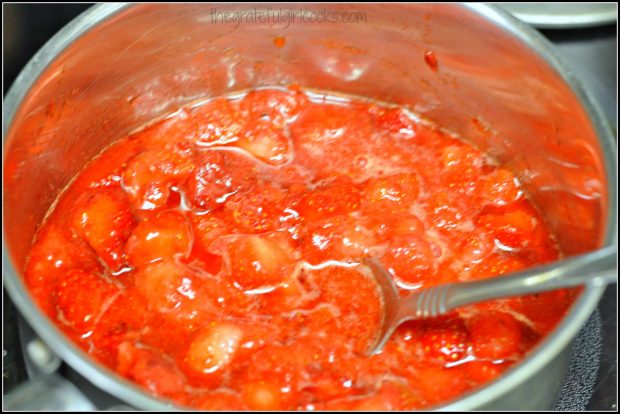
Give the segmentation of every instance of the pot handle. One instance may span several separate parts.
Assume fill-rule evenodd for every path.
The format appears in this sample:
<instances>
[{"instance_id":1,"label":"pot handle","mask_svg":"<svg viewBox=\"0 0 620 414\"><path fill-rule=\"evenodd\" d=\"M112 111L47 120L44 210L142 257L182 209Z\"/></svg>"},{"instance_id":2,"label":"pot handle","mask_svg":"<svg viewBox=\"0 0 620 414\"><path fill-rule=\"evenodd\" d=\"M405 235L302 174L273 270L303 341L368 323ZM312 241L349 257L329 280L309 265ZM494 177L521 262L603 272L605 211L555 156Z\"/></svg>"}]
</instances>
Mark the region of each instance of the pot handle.
<instances>
[{"instance_id":1,"label":"pot handle","mask_svg":"<svg viewBox=\"0 0 620 414\"><path fill-rule=\"evenodd\" d=\"M74 384L57 373L62 361L38 338L27 324L20 322L19 327L20 337L30 339L22 343L22 349L24 356L25 368L30 379L22 383L3 396L3 409L9 411L81 411L96 410L97 408Z\"/></svg>"},{"instance_id":2,"label":"pot handle","mask_svg":"<svg viewBox=\"0 0 620 414\"><path fill-rule=\"evenodd\" d=\"M3 410L12 411L83 411L95 410L95 406L88 399L76 386L56 373L50 373L39 377L33 380L22 383L15 389L4 395L3 402Z\"/></svg>"}]
</instances>

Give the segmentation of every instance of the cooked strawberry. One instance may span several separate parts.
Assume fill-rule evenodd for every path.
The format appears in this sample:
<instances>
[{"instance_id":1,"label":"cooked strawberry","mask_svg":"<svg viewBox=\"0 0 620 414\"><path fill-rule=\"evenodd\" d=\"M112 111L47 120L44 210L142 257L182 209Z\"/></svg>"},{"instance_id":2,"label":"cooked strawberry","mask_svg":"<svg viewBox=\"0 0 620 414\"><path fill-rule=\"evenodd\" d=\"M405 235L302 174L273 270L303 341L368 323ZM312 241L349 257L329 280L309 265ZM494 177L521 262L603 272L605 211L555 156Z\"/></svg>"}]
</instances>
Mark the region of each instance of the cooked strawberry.
<instances>
[{"instance_id":1,"label":"cooked strawberry","mask_svg":"<svg viewBox=\"0 0 620 414\"><path fill-rule=\"evenodd\" d=\"M328 104L324 105L310 104L300 116L291 126L291 132L296 142L302 146L313 146L319 143L328 143L332 141L349 142L354 142L356 138L361 138L372 129L371 116L346 106ZM355 128L351 127L355 124Z\"/></svg>"},{"instance_id":2,"label":"cooked strawberry","mask_svg":"<svg viewBox=\"0 0 620 414\"><path fill-rule=\"evenodd\" d=\"M312 264L318 264L330 260L334 260L357 261L369 253L371 248L376 245L376 238L365 226L365 222L360 222L352 218L344 216L338 216L308 225L303 235L301 247L302 254L305 260Z\"/></svg>"},{"instance_id":3,"label":"cooked strawberry","mask_svg":"<svg viewBox=\"0 0 620 414\"><path fill-rule=\"evenodd\" d=\"M491 381L500 375L510 364L495 364L485 361L472 361L464 364L463 365L464 372L468 379L481 383Z\"/></svg>"},{"instance_id":4,"label":"cooked strawberry","mask_svg":"<svg viewBox=\"0 0 620 414\"><path fill-rule=\"evenodd\" d=\"M465 382L463 372L459 367L449 368L444 368L429 365L425 366L420 366L412 382L416 384L416 387L424 398L427 406L435 404L441 401L446 401L462 394L468 389L468 384Z\"/></svg>"},{"instance_id":5,"label":"cooked strawberry","mask_svg":"<svg viewBox=\"0 0 620 414\"><path fill-rule=\"evenodd\" d=\"M495 277L524 269L527 267L527 263L518 257L507 255L500 253L492 253L484 258L483 260L477 263L472 263L468 266L467 273L471 280L475 280Z\"/></svg>"},{"instance_id":6,"label":"cooked strawberry","mask_svg":"<svg viewBox=\"0 0 620 414\"><path fill-rule=\"evenodd\" d=\"M296 393L286 383L272 377L267 379L257 380L253 382L248 382L243 385L242 396L243 402L252 410L264 410L268 411L281 410L291 410L295 408L294 403L296 399Z\"/></svg>"},{"instance_id":7,"label":"cooked strawberry","mask_svg":"<svg viewBox=\"0 0 620 414\"><path fill-rule=\"evenodd\" d=\"M274 289L256 296L260 304L260 310L261 314L279 315L284 312L289 312L298 309L305 309L316 303L320 293L308 280L307 276L303 270L291 271L287 273L281 283Z\"/></svg>"},{"instance_id":8,"label":"cooked strawberry","mask_svg":"<svg viewBox=\"0 0 620 414\"><path fill-rule=\"evenodd\" d=\"M328 311L334 311L331 316L337 316L334 321L336 328L327 329L350 338L351 344L357 352L362 352L367 348L369 340L376 334L381 308L376 281L356 268L349 268L337 266L329 266L322 269L308 272L308 277L317 288L320 293L321 302L329 304ZM323 312L315 316L330 318L329 313ZM320 329L318 325L316 329Z\"/></svg>"},{"instance_id":9,"label":"cooked strawberry","mask_svg":"<svg viewBox=\"0 0 620 414\"><path fill-rule=\"evenodd\" d=\"M411 390L411 386L406 381L385 380L377 390L363 395L347 398L341 398L317 405L316 410L341 411L361 411L370 412L393 411L399 409L412 409L419 405L418 399Z\"/></svg>"},{"instance_id":10,"label":"cooked strawberry","mask_svg":"<svg viewBox=\"0 0 620 414\"><path fill-rule=\"evenodd\" d=\"M147 320L147 303L138 292L135 287L131 286L125 288L118 293L105 309L102 309L102 314L96 330L94 330L92 337L93 344L98 348L116 358L119 344L126 340L140 338L140 332L143 328Z\"/></svg>"},{"instance_id":11,"label":"cooked strawberry","mask_svg":"<svg viewBox=\"0 0 620 414\"><path fill-rule=\"evenodd\" d=\"M458 317L450 316L446 316L430 321L425 321L419 324L419 331L416 335L426 357L431 361L446 364L460 360L466 357L471 344L470 339L464 321Z\"/></svg>"},{"instance_id":12,"label":"cooked strawberry","mask_svg":"<svg viewBox=\"0 0 620 414\"><path fill-rule=\"evenodd\" d=\"M575 299L580 293L580 289L561 289L557 290L513 298L512 303L515 305L512 307L534 324L533 326L537 332L542 333L547 332L554 328L566 314L568 309Z\"/></svg>"},{"instance_id":13,"label":"cooked strawberry","mask_svg":"<svg viewBox=\"0 0 620 414\"><path fill-rule=\"evenodd\" d=\"M101 259L112 271L119 271L124 265L123 247L135 224L134 218L130 210L129 203L121 190L114 189L94 190L84 194L78 198L74 211L73 225L77 233L82 236Z\"/></svg>"},{"instance_id":14,"label":"cooked strawberry","mask_svg":"<svg viewBox=\"0 0 620 414\"><path fill-rule=\"evenodd\" d=\"M230 277L245 290L249 290L275 286L281 283L292 270L294 259L291 248L286 241L277 235L260 235L240 236L228 244L227 248Z\"/></svg>"},{"instance_id":15,"label":"cooked strawberry","mask_svg":"<svg viewBox=\"0 0 620 414\"><path fill-rule=\"evenodd\" d=\"M242 394L242 399L254 410L292 410L299 397L299 386L304 377L308 366L316 360L316 353L312 352L318 350L309 343L307 347L295 341L289 345L283 345L277 342L271 342L256 350L251 354L249 364L253 369L248 370L237 378Z\"/></svg>"},{"instance_id":16,"label":"cooked strawberry","mask_svg":"<svg viewBox=\"0 0 620 414\"><path fill-rule=\"evenodd\" d=\"M474 214L478 208L477 206L468 206L463 200L458 198L453 194L441 191L430 195L424 204L425 210L429 224L437 230L443 235L450 237L455 236L455 231L465 231L470 229L468 222L470 216Z\"/></svg>"},{"instance_id":17,"label":"cooked strawberry","mask_svg":"<svg viewBox=\"0 0 620 414\"><path fill-rule=\"evenodd\" d=\"M347 215L359 209L361 202L361 195L358 186L344 178L340 177L332 182L316 189L305 193L298 202L295 208L306 222L312 223L318 220L340 215Z\"/></svg>"},{"instance_id":18,"label":"cooked strawberry","mask_svg":"<svg viewBox=\"0 0 620 414\"><path fill-rule=\"evenodd\" d=\"M382 262L388 271L398 279L404 282L412 284L428 282L432 281L435 273L435 255L428 241L422 236L411 235L402 237L394 237L391 241L386 252L381 259Z\"/></svg>"},{"instance_id":19,"label":"cooked strawberry","mask_svg":"<svg viewBox=\"0 0 620 414\"><path fill-rule=\"evenodd\" d=\"M478 197L484 202L496 206L504 206L513 202L521 198L523 194L515 177L510 171L502 168L498 168L489 174L481 178L478 188Z\"/></svg>"},{"instance_id":20,"label":"cooked strawberry","mask_svg":"<svg viewBox=\"0 0 620 414\"><path fill-rule=\"evenodd\" d=\"M247 119L242 116L231 103L230 101L224 98L216 98L191 110L188 117L189 131L188 138L191 142L200 147L206 147L224 145L237 142L242 135L247 123Z\"/></svg>"},{"instance_id":21,"label":"cooked strawberry","mask_svg":"<svg viewBox=\"0 0 620 414\"><path fill-rule=\"evenodd\" d=\"M63 277L59 278L56 282L55 297L58 308L62 315L59 319L65 321L77 331L81 333L86 333L92 330L95 326L99 317L106 309L110 304L118 290L118 288L104 279L100 276L96 274L77 269L73 269L66 272Z\"/></svg>"},{"instance_id":22,"label":"cooked strawberry","mask_svg":"<svg viewBox=\"0 0 620 414\"><path fill-rule=\"evenodd\" d=\"M225 322L218 323L214 322L196 336L192 341L184 359L190 368L198 372L204 374L212 374L220 371L232 362L241 344L244 333L241 327L233 323Z\"/></svg>"},{"instance_id":23,"label":"cooked strawberry","mask_svg":"<svg viewBox=\"0 0 620 414\"><path fill-rule=\"evenodd\" d=\"M383 110L376 116L376 121L380 128L385 129L393 133L398 133L406 137L411 137L415 135L417 128L418 130L416 123L400 108L392 108L390 109Z\"/></svg>"},{"instance_id":24,"label":"cooked strawberry","mask_svg":"<svg viewBox=\"0 0 620 414\"><path fill-rule=\"evenodd\" d=\"M380 240L385 242L390 240L395 236L400 237L425 235L425 225L418 217L409 213L398 211L400 212L385 212L385 214L381 216L377 216L369 217L369 228L377 235Z\"/></svg>"},{"instance_id":25,"label":"cooked strawberry","mask_svg":"<svg viewBox=\"0 0 620 414\"><path fill-rule=\"evenodd\" d=\"M119 347L117 371L128 378L145 387L157 395L162 396L173 396L182 391L185 385L185 380L172 359L158 351L130 342L124 342Z\"/></svg>"},{"instance_id":26,"label":"cooked strawberry","mask_svg":"<svg viewBox=\"0 0 620 414\"><path fill-rule=\"evenodd\" d=\"M150 210L161 208L167 205L171 192L171 187L181 185L190 175L194 169L194 163L191 155L186 151L179 151L164 149L153 149L144 152L135 157L129 164L122 175L122 183L137 209Z\"/></svg>"},{"instance_id":27,"label":"cooked strawberry","mask_svg":"<svg viewBox=\"0 0 620 414\"><path fill-rule=\"evenodd\" d=\"M306 103L307 99L304 94L300 93L286 91L260 90L256 90L248 93L239 103L240 110L250 119L255 120L259 119L273 123L277 128L282 128L296 117L300 109L300 106Z\"/></svg>"},{"instance_id":28,"label":"cooked strawberry","mask_svg":"<svg viewBox=\"0 0 620 414\"><path fill-rule=\"evenodd\" d=\"M139 223L128 238L125 250L128 261L133 267L140 267L159 260L178 258L186 258L190 252L193 240L192 230L184 214L176 211L166 211L150 216Z\"/></svg>"},{"instance_id":29,"label":"cooked strawberry","mask_svg":"<svg viewBox=\"0 0 620 414\"><path fill-rule=\"evenodd\" d=\"M517 209L499 214L489 214L481 216L477 220L477 224L484 228L497 239L500 244L500 248L507 250L516 249L522 249L537 245L540 241L540 235L537 231L540 227L540 223L536 216L524 209Z\"/></svg>"},{"instance_id":30,"label":"cooked strawberry","mask_svg":"<svg viewBox=\"0 0 620 414\"><path fill-rule=\"evenodd\" d=\"M391 208L408 209L417 198L420 191L420 187L419 180L415 174L398 174L390 176L371 179L366 184L364 192L366 202L376 208Z\"/></svg>"},{"instance_id":31,"label":"cooked strawberry","mask_svg":"<svg viewBox=\"0 0 620 414\"><path fill-rule=\"evenodd\" d=\"M222 262L220 254L213 254L210 250L211 244L221 236L234 232L224 221L210 214L204 215L191 215L192 228L192 232L194 236L194 243L191 256L196 258L200 261L200 265L203 269L212 274L216 274L220 271Z\"/></svg>"},{"instance_id":32,"label":"cooked strawberry","mask_svg":"<svg viewBox=\"0 0 620 414\"><path fill-rule=\"evenodd\" d=\"M204 302L198 293L199 279L188 269L170 261L160 261L141 267L135 275L135 285L141 295L145 298L152 309L171 316L177 319L190 321L202 318L208 309L209 304Z\"/></svg>"},{"instance_id":33,"label":"cooked strawberry","mask_svg":"<svg viewBox=\"0 0 620 414\"><path fill-rule=\"evenodd\" d=\"M237 143L238 146L246 150L253 156L264 162L274 165L280 165L288 162L290 157L289 152L289 144L283 130L268 122L257 122L242 135Z\"/></svg>"},{"instance_id":34,"label":"cooked strawberry","mask_svg":"<svg viewBox=\"0 0 620 414\"><path fill-rule=\"evenodd\" d=\"M24 272L24 278L29 289L33 295L37 303L45 313L54 318L56 314L53 296L54 296L53 287L57 278L63 276L68 269L79 267L92 271L100 271L102 266L98 262L97 257L88 244L79 238L71 236L70 229L53 225L49 225L42 228L37 237L36 242L32 248L27 259Z\"/></svg>"},{"instance_id":35,"label":"cooked strawberry","mask_svg":"<svg viewBox=\"0 0 620 414\"><path fill-rule=\"evenodd\" d=\"M194 399L191 405L203 411L220 411L225 412L249 410L249 407L241 400L236 392L232 391L210 391L201 396Z\"/></svg>"},{"instance_id":36,"label":"cooked strawberry","mask_svg":"<svg viewBox=\"0 0 620 414\"><path fill-rule=\"evenodd\" d=\"M443 166L443 173L445 178L452 182L474 179L476 179L484 165L484 161L481 152L470 146L458 141L454 140L450 146L444 147L441 154Z\"/></svg>"},{"instance_id":37,"label":"cooked strawberry","mask_svg":"<svg viewBox=\"0 0 620 414\"><path fill-rule=\"evenodd\" d=\"M353 380L345 375L330 371L324 368L321 372L312 375L312 382L303 388L301 392L309 393L315 401L328 401L339 400L347 397L359 395L360 391L353 386ZM329 409L321 404L319 408L313 404L317 410Z\"/></svg>"},{"instance_id":38,"label":"cooked strawberry","mask_svg":"<svg viewBox=\"0 0 620 414\"><path fill-rule=\"evenodd\" d=\"M212 210L225 202L228 197L240 191L248 190L256 180L256 167L252 161L241 155L228 151L218 151L210 150L201 154L197 162L197 168L188 180L186 185L189 198L193 206L197 207L203 210Z\"/></svg>"},{"instance_id":39,"label":"cooked strawberry","mask_svg":"<svg viewBox=\"0 0 620 414\"><path fill-rule=\"evenodd\" d=\"M156 310L172 321L185 323L188 328L201 325L207 318L224 313L231 315L244 315L250 310L255 302L254 298L246 295L227 281L218 280L199 271L172 261L160 261L148 265L139 269L135 276L135 285L139 292L147 301L150 308Z\"/></svg>"},{"instance_id":40,"label":"cooked strawberry","mask_svg":"<svg viewBox=\"0 0 620 414\"><path fill-rule=\"evenodd\" d=\"M236 231L230 228L225 222L216 216L207 214L208 215L193 215L190 217L193 228L193 233L195 237L195 243L200 244L201 248L207 251L212 243L221 236Z\"/></svg>"},{"instance_id":41,"label":"cooked strawberry","mask_svg":"<svg viewBox=\"0 0 620 414\"><path fill-rule=\"evenodd\" d=\"M290 131L295 150L295 159L298 164L312 171L319 179L331 177L336 174L348 174L355 169L353 164L356 157L368 150L367 140L375 133L370 114L366 114L345 106L311 104L306 109L290 127Z\"/></svg>"},{"instance_id":42,"label":"cooked strawberry","mask_svg":"<svg viewBox=\"0 0 620 414\"><path fill-rule=\"evenodd\" d=\"M229 199L225 205L225 213L229 217L233 224L237 226L241 232L252 233L259 233L277 230L281 227L280 218L287 215L285 202L286 198L286 193L281 189L267 182L262 182L256 184L253 188L245 192L236 194Z\"/></svg>"},{"instance_id":43,"label":"cooked strawberry","mask_svg":"<svg viewBox=\"0 0 620 414\"><path fill-rule=\"evenodd\" d=\"M470 321L468 328L471 338L473 351L477 358L489 360L501 360L516 357L521 351L521 341L522 331L521 324L512 315L502 312L494 311L490 311L479 314Z\"/></svg>"},{"instance_id":44,"label":"cooked strawberry","mask_svg":"<svg viewBox=\"0 0 620 414\"><path fill-rule=\"evenodd\" d=\"M466 263L471 264L479 263L484 260L496 250L496 247L492 236L485 230L475 230L465 235L462 240L455 249L458 257Z\"/></svg>"}]
</instances>

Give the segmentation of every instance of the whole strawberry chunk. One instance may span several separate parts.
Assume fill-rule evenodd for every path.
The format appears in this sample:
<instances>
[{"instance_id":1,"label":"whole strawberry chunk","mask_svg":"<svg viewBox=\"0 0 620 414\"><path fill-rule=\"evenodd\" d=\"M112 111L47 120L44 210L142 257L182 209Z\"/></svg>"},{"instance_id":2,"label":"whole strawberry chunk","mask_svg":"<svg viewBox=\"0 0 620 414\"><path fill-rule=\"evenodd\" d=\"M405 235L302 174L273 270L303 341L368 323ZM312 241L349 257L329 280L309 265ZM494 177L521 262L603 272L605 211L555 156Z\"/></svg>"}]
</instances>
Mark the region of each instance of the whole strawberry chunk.
<instances>
[{"instance_id":1,"label":"whole strawberry chunk","mask_svg":"<svg viewBox=\"0 0 620 414\"><path fill-rule=\"evenodd\" d=\"M224 203L232 195L250 188L256 180L256 167L252 161L238 154L227 151L217 151L211 150L203 153L198 159L196 169L188 180L186 185L189 198L193 206L197 207L203 210L212 210Z\"/></svg>"},{"instance_id":2,"label":"whole strawberry chunk","mask_svg":"<svg viewBox=\"0 0 620 414\"><path fill-rule=\"evenodd\" d=\"M62 314L62 318L68 323L77 331L81 333L85 333L91 331L95 326L98 321L98 317L105 311L107 305L109 305L118 291L118 288L101 277L99 275L78 269L71 269L63 277L58 279L56 283L56 301L58 309Z\"/></svg>"},{"instance_id":3,"label":"whole strawberry chunk","mask_svg":"<svg viewBox=\"0 0 620 414\"><path fill-rule=\"evenodd\" d=\"M117 371L121 374L135 381L157 395L166 396L171 396L182 391L185 384L185 379L178 369L173 359L157 350L151 349L145 346L129 342L124 342L119 346Z\"/></svg>"},{"instance_id":4,"label":"whole strawberry chunk","mask_svg":"<svg viewBox=\"0 0 620 414\"><path fill-rule=\"evenodd\" d=\"M240 139L237 145L247 151L253 156L266 163L276 165L285 164L289 159L289 145L288 140L284 134L284 131L265 121L258 121L246 130Z\"/></svg>"},{"instance_id":5,"label":"whole strawberry chunk","mask_svg":"<svg viewBox=\"0 0 620 414\"><path fill-rule=\"evenodd\" d=\"M277 285L282 282L290 271L295 260L290 247L285 239L276 235L269 236L264 235L241 236L228 245L228 255L231 278L244 289L248 290Z\"/></svg>"},{"instance_id":6,"label":"whole strawberry chunk","mask_svg":"<svg viewBox=\"0 0 620 414\"><path fill-rule=\"evenodd\" d=\"M452 316L446 316L430 321L424 321L420 323L419 340L425 354L430 360L445 364L461 360L466 356L471 343L464 321L458 317Z\"/></svg>"},{"instance_id":7,"label":"whole strawberry chunk","mask_svg":"<svg viewBox=\"0 0 620 414\"><path fill-rule=\"evenodd\" d=\"M83 194L76 202L73 222L77 233L83 237L95 252L112 271L119 271L123 266L124 262L123 247L135 224L134 218L130 210L130 206L122 191L118 189L106 189L104 190L96 190Z\"/></svg>"},{"instance_id":8,"label":"whole strawberry chunk","mask_svg":"<svg viewBox=\"0 0 620 414\"><path fill-rule=\"evenodd\" d=\"M391 240L387 250L381 261L392 274L401 281L408 283L422 283L431 281L435 274L435 256L430 244L424 237L416 235L410 235L403 237L395 237Z\"/></svg>"},{"instance_id":9,"label":"whole strawberry chunk","mask_svg":"<svg viewBox=\"0 0 620 414\"><path fill-rule=\"evenodd\" d=\"M316 189L308 192L301 197L296 208L302 218L310 223L322 219L339 215L351 213L359 209L361 202L361 195L357 185L343 178L339 178L333 182Z\"/></svg>"},{"instance_id":10,"label":"whole strawberry chunk","mask_svg":"<svg viewBox=\"0 0 620 414\"><path fill-rule=\"evenodd\" d=\"M171 187L181 185L194 170L194 162L188 151L179 151L171 149L154 149L142 153L137 156L129 163L122 176L123 186L138 209L146 210L154 210L166 206L171 195Z\"/></svg>"},{"instance_id":11,"label":"whole strawberry chunk","mask_svg":"<svg viewBox=\"0 0 620 414\"><path fill-rule=\"evenodd\" d=\"M168 211L166 212L158 213L145 219L138 224L128 238L125 249L128 261L133 267L139 267L158 260L167 259L172 259L176 257L183 258L187 257L191 249L193 239L190 224L186 218L182 213L175 211Z\"/></svg>"},{"instance_id":12,"label":"whole strawberry chunk","mask_svg":"<svg viewBox=\"0 0 620 414\"><path fill-rule=\"evenodd\" d=\"M507 313L496 311L492 311L479 314L469 322L469 330L472 340L473 349L476 356L481 359L497 360L510 358L518 355L521 347L522 330L521 325L514 317Z\"/></svg>"}]
</instances>

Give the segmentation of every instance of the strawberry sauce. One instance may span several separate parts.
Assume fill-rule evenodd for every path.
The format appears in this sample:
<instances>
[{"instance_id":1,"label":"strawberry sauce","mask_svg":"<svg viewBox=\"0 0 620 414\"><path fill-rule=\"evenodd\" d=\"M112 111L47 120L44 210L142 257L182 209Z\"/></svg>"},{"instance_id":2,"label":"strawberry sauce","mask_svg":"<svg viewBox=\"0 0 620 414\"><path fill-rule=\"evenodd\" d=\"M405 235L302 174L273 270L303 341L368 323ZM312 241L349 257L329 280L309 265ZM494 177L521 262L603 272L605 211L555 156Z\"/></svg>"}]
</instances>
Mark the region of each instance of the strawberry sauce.
<instances>
[{"instance_id":1,"label":"strawberry sauce","mask_svg":"<svg viewBox=\"0 0 620 414\"><path fill-rule=\"evenodd\" d=\"M567 290L493 301L464 308L445 317L402 324L380 355L364 356L364 350L376 332L381 310L376 286L359 263L364 256L377 257L393 275L402 293L442 283L490 278L559 258L551 233L513 175L467 143L399 107L291 88L258 90L214 99L183 109L114 143L89 163L62 194L39 231L25 269L25 280L40 306L65 333L94 358L154 394L182 406L215 410L390 410L424 409L458 396L494 378L523 357L563 316L576 294Z\"/></svg>"}]
</instances>

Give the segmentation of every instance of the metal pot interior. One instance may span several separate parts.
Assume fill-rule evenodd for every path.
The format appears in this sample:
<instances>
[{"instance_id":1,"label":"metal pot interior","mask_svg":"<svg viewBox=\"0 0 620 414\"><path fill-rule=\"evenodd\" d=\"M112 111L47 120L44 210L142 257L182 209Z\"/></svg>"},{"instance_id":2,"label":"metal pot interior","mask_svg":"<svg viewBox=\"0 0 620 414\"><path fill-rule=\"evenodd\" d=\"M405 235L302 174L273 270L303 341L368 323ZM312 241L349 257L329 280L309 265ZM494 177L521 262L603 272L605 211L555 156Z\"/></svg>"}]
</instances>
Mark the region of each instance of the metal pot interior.
<instances>
[{"instance_id":1,"label":"metal pot interior","mask_svg":"<svg viewBox=\"0 0 620 414\"><path fill-rule=\"evenodd\" d=\"M586 251L604 243L613 185L607 143L598 139L604 128L596 123L559 72L537 50L546 50L539 37L529 38L531 48L525 45L517 24L486 6L423 4L410 5L346 4L203 5L141 5L91 10L79 21L51 41L38 59L51 62L36 79L39 62L33 62L16 83L7 100L4 173L5 240L14 268L21 270L34 234L57 195L95 154L130 131L189 102L234 91L263 86L296 84L305 87L368 97L404 105L416 113L470 141L515 172L556 236L560 248L568 255ZM261 11L355 11L365 13L366 21L357 23L301 22L262 23L214 21L214 10L218 13L254 10ZM437 58L436 70L423 59L430 50ZM72 40L58 56L52 51ZM110 16L81 35L82 31L106 16Z\"/></svg>"}]
</instances>

